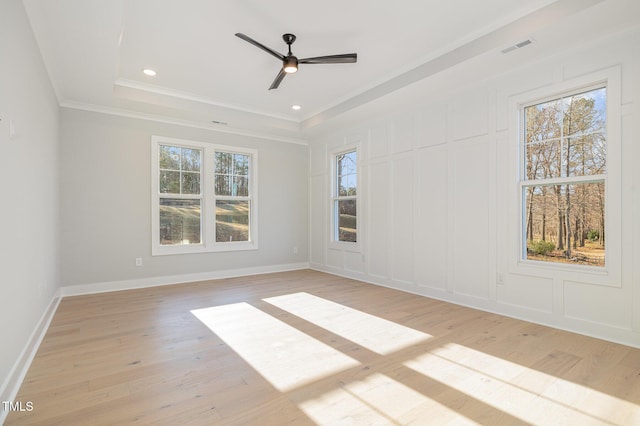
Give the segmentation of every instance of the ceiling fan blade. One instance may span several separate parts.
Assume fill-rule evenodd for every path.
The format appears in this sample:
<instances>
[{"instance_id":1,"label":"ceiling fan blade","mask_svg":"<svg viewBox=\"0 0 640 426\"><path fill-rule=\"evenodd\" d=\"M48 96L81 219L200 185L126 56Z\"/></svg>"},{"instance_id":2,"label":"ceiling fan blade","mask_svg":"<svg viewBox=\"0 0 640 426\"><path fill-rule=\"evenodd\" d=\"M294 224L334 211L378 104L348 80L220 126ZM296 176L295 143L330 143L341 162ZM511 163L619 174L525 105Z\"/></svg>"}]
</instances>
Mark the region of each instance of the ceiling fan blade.
<instances>
[{"instance_id":1,"label":"ceiling fan blade","mask_svg":"<svg viewBox=\"0 0 640 426\"><path fill-rule=\"evenodd\" d=\"M276 89L277 89L282 81L286 75L286 73L283 68L280 71L269 88L269 90Z\"/></svg>"},{"instance_id":2,"label":"ceiling fan blade","mask_svg":"<svg viewBox=\"0 0 640 426\"><path fill-rule=\"evenodd\" d=\"M344 63L353 63L357 62L357 53L349 53L351 54L346 54L332 55L299 59L298 62L300 64L321 64Z\"/></svg>"},{"instance_id":3,"label":"ceiling fan blade","mask_svg":"<svg viewBox=\"0 0 640 426\"><path fill-rule=\"evenodd\" d=\"M241 33L236 33L235 35L240 38L263 50L268 53L281 60L282 61L284 61L285 57L286 56L264 45Z\"/></svg>"}]
</instances>

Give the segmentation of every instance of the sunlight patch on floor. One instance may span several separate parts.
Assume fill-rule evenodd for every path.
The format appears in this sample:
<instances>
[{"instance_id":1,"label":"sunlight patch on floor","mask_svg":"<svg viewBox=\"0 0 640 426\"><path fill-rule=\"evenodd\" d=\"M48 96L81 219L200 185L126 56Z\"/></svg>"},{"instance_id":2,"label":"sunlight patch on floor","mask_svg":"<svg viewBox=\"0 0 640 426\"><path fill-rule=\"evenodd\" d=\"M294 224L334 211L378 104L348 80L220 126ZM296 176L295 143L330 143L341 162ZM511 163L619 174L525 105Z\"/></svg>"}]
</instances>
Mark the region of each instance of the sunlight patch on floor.
<instances>
[{"instance_id":1,"label":"sunlight patch on floor","mask_svg":"<svg viewBox=\"0 0 640 426\"><path fill-rule=\"evenodd\" d=\"M262 299L277 307L295 315L383 356L429 339L430 335L379 317L303 292Z\"/></svg>"},{"instance_id":2,"label":"sunlight patch on floor","mask_svg":"<svg viewBox=\"0 0 640 426\"><path fill-rule=\"evenodd\" d=\"M615 413L607 412L606 407L628 405L630 410L622 410L623 416L635 411L639 408L633 404L581 385L457 344L449 343L403 364L409 368L499 410L525 421L536 424L627 424L628 419L615 419Z\"/></svg>"},{"instance_id":3,"label":"sunlight patch on floor","mask_svg":"<svg viewBox=\"0 0 640 426\"><path fill-rule=\"evenodd\" d=\"M456 420L456 424L476 424L463 418L456 412L428 398L422 394L387 376L379 373L375 373L363 380L352 382L324 394L316 398L298 403L299 407L313 420L321 425L350 424L382 425L397 424L420 424L426 420L424 412L429 412L429 419L438 419L438 424Z\"/></svg>"},{"instance_id":4,"label":"sunlight patch on floor","mask_svg":"<svg viewBox=\"0 0 640 426\"><path fill-rule=\"evenodd\" d=\"M223 340L260 374L280 391L287 391L360 364L361 363L260 310L246 303L237 303L190 311L194 315Z\"/></svg>"}]
</instances>

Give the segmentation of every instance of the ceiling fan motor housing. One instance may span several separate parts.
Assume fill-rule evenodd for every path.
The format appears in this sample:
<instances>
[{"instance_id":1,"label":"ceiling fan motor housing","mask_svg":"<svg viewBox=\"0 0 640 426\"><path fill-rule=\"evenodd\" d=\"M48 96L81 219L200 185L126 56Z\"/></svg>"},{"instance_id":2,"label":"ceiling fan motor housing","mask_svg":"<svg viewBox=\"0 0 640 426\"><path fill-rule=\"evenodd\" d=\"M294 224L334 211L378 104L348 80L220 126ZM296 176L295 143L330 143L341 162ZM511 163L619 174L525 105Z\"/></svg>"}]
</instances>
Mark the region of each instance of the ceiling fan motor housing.
<instances>
[{"instance_id":1,"label":"ceiling fan motor housing","mask_svg":"<svg viewBox=\"0 0 640 426\"><path fill-rule=\"evenodd\" d=\"M288 55L283 62L283 70L288 73L292 73L297 72L298 66L298 58L292 55Z\"/></svg>"}]
</instances>

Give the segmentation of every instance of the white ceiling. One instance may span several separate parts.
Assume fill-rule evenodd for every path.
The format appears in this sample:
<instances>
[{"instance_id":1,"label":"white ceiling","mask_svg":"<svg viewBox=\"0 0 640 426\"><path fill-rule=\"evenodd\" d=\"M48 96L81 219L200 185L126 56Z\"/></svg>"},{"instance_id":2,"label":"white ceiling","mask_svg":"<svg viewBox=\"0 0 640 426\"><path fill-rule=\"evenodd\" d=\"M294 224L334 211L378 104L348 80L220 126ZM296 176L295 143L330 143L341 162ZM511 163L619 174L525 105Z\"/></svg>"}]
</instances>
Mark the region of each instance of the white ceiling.
<instances>
[{"instance_id":1,"label":"white ceiling","mask_svg":"<svg viewBox=\"0 0 640 426\"><path fill-rule=\"evenodd\" d=\"M640 23L640 0L399 0L325 0L321 1L269 0L23 0L60 104L64 106L151 118L232 132L258 135L302 143L306 137L327 126L338 117L346 116L373 103L382 104L389 94L483 57L491 73L539 55L560 51L565 45L593 38ZM239 31L279 52L287 53L281 34L292 33L298 37L291 50L299 58L357 52L357 64L301 65L298 73L287 76L277 90L267 90L282 65L277 59L233 35ZM499 51L525 39L534 39L533 45L506 55ZM141 72L146 66L155 69L159 75L150 78ZM302 105L302 111L292 111L292 104Z\"/></svg>"}]
</instances>

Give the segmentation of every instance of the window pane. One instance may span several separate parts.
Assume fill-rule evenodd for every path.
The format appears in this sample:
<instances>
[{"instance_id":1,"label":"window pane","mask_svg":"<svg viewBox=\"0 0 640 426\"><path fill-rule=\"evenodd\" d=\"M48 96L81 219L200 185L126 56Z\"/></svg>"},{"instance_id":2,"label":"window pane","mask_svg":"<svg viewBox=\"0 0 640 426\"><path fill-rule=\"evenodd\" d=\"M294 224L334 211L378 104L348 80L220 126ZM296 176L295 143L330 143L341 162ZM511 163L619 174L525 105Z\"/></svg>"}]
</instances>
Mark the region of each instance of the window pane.
<instances>
[{"instance_id":1,"label":"window pane","mask_svg":"<svg viewBox=\"0 0 640 426\"><path fill-rule=\"evenodd\" d=\"M561 137L562 109L562 104L559 99L531 106L525 108L525 143L537 142Z\"/></svg>"},{"instance_id":2,"label":"window pane","mask_svg":"<svg viewBox=\"0 0 640 426\"><path fill-rule=\"evenodd\" d=\"M249 205L249 201L231 200L216 200L216 242L249 241L249 220L250 214Z\"/></svg>"},{"instance_id":3,"label":"window pane","mask_svg":"<svg viewBox=\"0 0 640 426\"><path fill-rule=\"evenodd\" d=\"M182 187L181 194L200 194L200 172L182 172Z\"/></svg>"},{"instance_id":4,"label":"window pane","mask_svg":"<svg viewBox=\"0 0 640 426\"><path fill-rule=\"evenodd\" d=\"M356 174L356 151L352 151L347 153L341 154L337 156L338 164L338 170L339 174Z\"/></svg>"},{"instance_id":5,"label":"window pane","mask_svg":"<svg viewBox=\"0 0 640 426\"><path fill-rule=\"evenodd\" d=\"M227 174L231 173L232 155L231 153L221 152L215 152L215 174Z\"/></svg>"},{"instance_id":6,"label":"window pane","mask_svg":"<svg viewBox=\"0 0 640 426\"><path fill-rule=\"evenodd\" d=\"M348 175L344 176L338 176L339 187L339 191L338 196L355 196L357 192L356 187L356 183L357 179L356 175Z\"/></svg>"},{"instance_id":7,"label":"window pane","mask_svg":"<svg viewBox=\"0 0 640 426\"><path fill-rule=\"evenodd\" d=\"M220 152L216 152L215 157L216 161L214 183L216 195L227 196L237 196L244 197L249 196L249 178L250 156L243 154Z\"/></svg>"},{"instance_id":8,"label":"window pane","mask_svg":"<svg viewBox=\"0 0 640 426\"><path fill-rule=\"evenodd\" d=\"M189 171L195 171L200 172L200 150L194 149L182 148L182 160L181 162L182 170Z\"/></svg>"},{"instance_id":9,"label":"window pane","mask_svg":"<svg viewBox=\"0 0 640 426\"><path fill-rule=\"evenodd\" d=\"M357 242L356 209L356 199L350 199L348 200L336 200L336 210L338 226L338 241L351 242Z\"/></svg>"},{"instance_id":10,"label":"window pane","mask_svg":"<svg viewBox=\"0 0 640 426\"><path fill-rule=\"evenodd\" d=\"M526 146L526 180L537 179L554 178L559 177L562 169L562 163L560 162L562 157L561 152L561 144L559 139L554 139L530 144Z\"/></svg>"},{"instance_id":11,"label":"window pane","mask_svg":"<svg viewBox=\"0 0 640 426\"><path fill-rule=\"evenodd\" d=\"M231 195L230 184L230 178L226 175L215 175L214 179L215 187L215 194L218 195L228 196Z\"/></svg>"},{"instance_id":12,"label":"window pane","mask_svg":"<svg viewBox=\"0 0 640 426\"><path fill-rule=\"evenodd\" d=\"M248 172L249 162L249 156L242 154L234 154L234 174L241 176L248 176L249 170Z\"/></svg>"},{"instance_id":13,"label":"window pane","mask_svg":"<svg viewBox=\"0 0 640 426\"><path fill-rule=\"evenodd\" d=\"M606 157L604 139L603 134L592 134L573 138L568 138L565 150L567 154L566 164L568 165L566 172L562 175L573 176L580 176L602 174L606 173Z\"/></svg>"},{"instance_id":14,"label":"window pane","mask_svg":"<svg viewBox=\"0 0 640 426\"><path fill-rule=\"evenodd\" d=\"M525 120L524 151L526 180L605 174L606 170L606 87L605 87L524 108Z\"/></svg>"},{"instance_id":15,"label":"window pane","mask_svg":"<svg viewBox=\"0 0 640 426\"><path fill-rule=\"evenodd\" d=\"M249 195L248 186L249 188L249 181L248 177L236 176L234 178L232 190L232 194L236 196L243 196L245 197Z\"/></svg>"},{"instance_id":16,"label":"window pane","mask_svg":"<svg viewBox=\"0 0 640 426\"><path fill-rule=\"evenodd\" d=\"M160 193L165 193L180 194L180 171L162 171L161 169L160 174L159 183Z\"/></svg>"},{"instance_id":17,"label":"window pane","mask_svg":"<svg viewBox=\"0 0 640 426\"><path fill-rule=\"evenodd\" d=\"M337 155L336 158L336 173L337 177L336 181L337 187L337 192L338 196L355 196L357 193L357 176L356 151L346 153Z\"/></svg>"},{"instance_id":18,"label":"window pane","mask_svg":"<svg viewBox=\"0 0 640 426\"><path fill-rule=\"evenodd\" d=\"M526 251L526 258L532 260L601 266L605 265L604 199L605 201L604 181L595 183L578 183L572 184L525 187L523 197L525 201Z\"/></svg>"},{"instance_id":19,"label":"window pane","mask_svg":"<svg viewBox=\"0 0 640 426\"><path fill-rule=\"evenodd\" d=\"M176 170L180 170L180 152L181 148L177 147L160 145L160 159L159 161L161 169Z\"/></svg>"},{"instance_id":20,"label":"window pane","mask_svg":"<svg viewBox=\"0 0 640 426\"><path fill-rule=\"evenodd\" d=\"M576 134L599 132L603 132L606 125L606 87L574 95L564 99L564 127L563 132L565 136L572 136Z\"/></svg>"},{"instance_id":21,"label":"window pane","mask_svg":"<svg viewBox=\"0 0 640 426\"><path fill-rule=\"evenodd\" d=\"M200 200L191 200L160 198L160 245L167 245L201 244L201 216Z\"/></svg>"},{"instance_id":22,"label":"window pane","mask_svg":"<svg viewBox=\"0 0 640 426\"><path fill-rule=\"evenodd\" d=\"M160 173L159 178L159 183L160 193L183 194L200 194L200 173L201 151L196 149L160 145L159 150L160 155L159 162Z\"/></svg>"}]
</instances>

